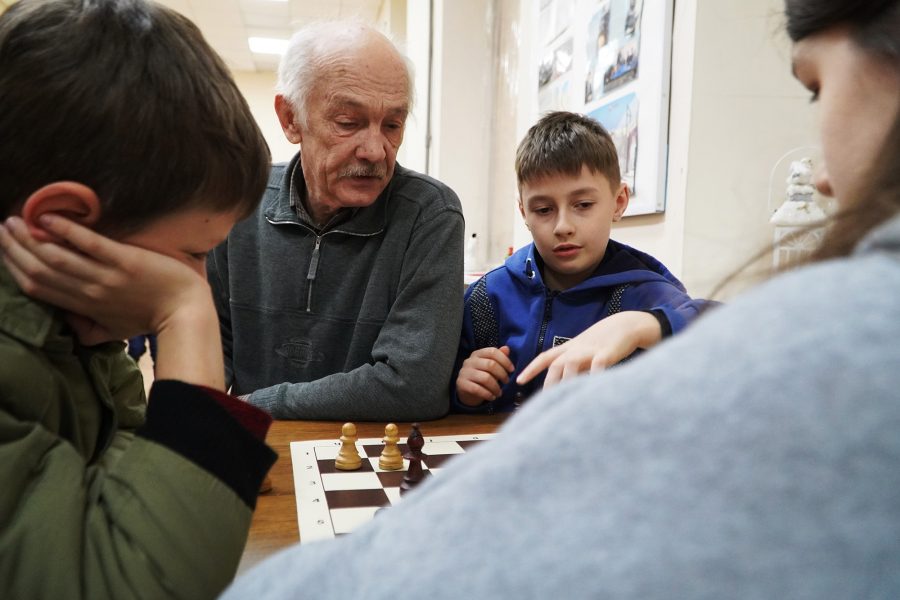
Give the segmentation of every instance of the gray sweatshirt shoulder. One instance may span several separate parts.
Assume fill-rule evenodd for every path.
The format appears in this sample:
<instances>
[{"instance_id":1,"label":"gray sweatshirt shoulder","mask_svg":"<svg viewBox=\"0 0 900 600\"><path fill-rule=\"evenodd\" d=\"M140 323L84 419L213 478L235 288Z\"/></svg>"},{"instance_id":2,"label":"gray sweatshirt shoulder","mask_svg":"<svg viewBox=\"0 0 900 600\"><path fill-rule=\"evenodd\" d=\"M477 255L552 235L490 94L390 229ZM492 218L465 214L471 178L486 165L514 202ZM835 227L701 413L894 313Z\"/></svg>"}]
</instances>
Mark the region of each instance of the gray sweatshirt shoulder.
<instances>
[{"instance_id":1,"label":"gray sweatshirt shoulder","mask_svg":"<svg viewBox=\"0 0 900 600\"><path fill-rule=\"evenodd\" d=\"M462 206L456 193L447 185L427 175L397 165L391 189L392 198L416 204L422 212L422 219L427 220L447 211L454 212L462 216Z\"/></svg>"}]
</instances>

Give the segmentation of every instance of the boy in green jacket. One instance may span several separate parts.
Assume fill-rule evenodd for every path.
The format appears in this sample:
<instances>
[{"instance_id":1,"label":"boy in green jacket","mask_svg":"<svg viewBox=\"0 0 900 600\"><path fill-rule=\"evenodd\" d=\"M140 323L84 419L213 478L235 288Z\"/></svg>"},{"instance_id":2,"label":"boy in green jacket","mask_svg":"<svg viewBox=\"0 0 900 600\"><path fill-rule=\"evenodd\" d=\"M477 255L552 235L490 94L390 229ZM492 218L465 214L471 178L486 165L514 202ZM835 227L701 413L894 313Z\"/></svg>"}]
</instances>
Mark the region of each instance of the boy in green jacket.
<instances>
[{"instance_id":1,"label":"boy in green jacket","mask_svg":"<svg viewBox=\"0 0 900 600\"><path fill-rule=\"evenodd\" d=\"M233 577L241 555L260 483L276 456L263 442L270 420L265 414L225 394L217 317L204 274L206 253L224 239L234 222L253 211L266 183L269 152L248 108L224 66L188 19L144 0L21 0L0 16L0 252L0 534L0 594L5 598L207 598L216 596ZM119 340L148 331L158 335L157 379L146 402L140 373Z\"/></svg>"}]
</instances>

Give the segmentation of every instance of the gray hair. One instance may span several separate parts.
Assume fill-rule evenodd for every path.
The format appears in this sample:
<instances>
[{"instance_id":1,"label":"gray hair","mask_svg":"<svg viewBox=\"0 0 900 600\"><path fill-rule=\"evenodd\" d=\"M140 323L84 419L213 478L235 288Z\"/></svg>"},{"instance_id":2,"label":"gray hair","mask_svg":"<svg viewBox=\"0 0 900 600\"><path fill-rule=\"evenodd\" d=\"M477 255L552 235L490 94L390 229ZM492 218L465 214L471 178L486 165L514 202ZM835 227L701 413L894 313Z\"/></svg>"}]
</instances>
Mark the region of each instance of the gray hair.
<instances>
[{"instance_id":1,"label":"gray hair","mask_svg":"<svg viewBox=\"0 0 900 600\"><path fill-rule=\"evenodd\" d=\"M414 66L408 57L399 50L391 38L370 25L360 20L335 20L333 21L320 21L304 26L291 37L286 51L279 64L276 92L283 95L293 109L298 120L302 125L307 126L308 113L307 106L311 92L320 78L328 76L324 68L328 58L340 53L342 49L341 44L334 44L335 40L346 36L348 30L357 26L365 32L374 33L389 42L406 67L409 110L412 112L415 97L414 78Z\"/></svg>"}]
</instances>

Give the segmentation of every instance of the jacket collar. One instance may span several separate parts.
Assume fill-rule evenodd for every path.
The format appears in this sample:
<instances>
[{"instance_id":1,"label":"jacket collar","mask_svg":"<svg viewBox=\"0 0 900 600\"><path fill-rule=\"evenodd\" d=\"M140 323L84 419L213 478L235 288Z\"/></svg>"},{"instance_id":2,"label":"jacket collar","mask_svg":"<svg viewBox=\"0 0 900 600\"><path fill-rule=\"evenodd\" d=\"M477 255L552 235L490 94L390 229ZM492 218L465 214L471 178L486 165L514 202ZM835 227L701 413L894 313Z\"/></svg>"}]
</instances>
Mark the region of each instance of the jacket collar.
<instances>
[{"instance_id":1,"label":"jacket collar","mask_svg":"<svg viewBox=\"0 0 900 600\"><path fill-rule=\"evenodd\" d=\"M268 221L275 224L289 222L303 225L316 231L315 224L299 215L294 205L299 201L299 193L292 195L292 182L294 187L301 186L305 191L305 181L300 163L299 151L287 164L273 170L268 188L276 193L267 193L264 198L263 213ZM387 224L387 212L389 200L396 180L404 169L396 163L393 177L386 187L373 204L356 210L352 217L331 226L326 230L357 235L372 235L383 231ZM305 211L300 211L305 216Z\"/></svg>"},{"instance_id":2,"label":"jacket collar","mask_svg":"<svg viewBox=\"0 0 900 600\"><path fill-rule=\"evenodd\" d=\"M595 273L577 285L560 293L566 294L650 281L663 281L671 284L684 291L683 285L656 259L631 247L613 240L609 240L606 253ZM541 290L546 288L541 276L542 260L533 242L515 252L506 260L505 266L512 276L528 289Z\"/></svg>"},{"instance_id":3,"label":"jacket collar","mask_svg":"<svg viewBox=\"0 0 900 600\"><path fill-rule=\"evenodd\" d=\"M74 345L72 337L63 333L67 328L59 310L26 296L4 266L0 265L0 331L29 345L56 351L72 351Z\"/></svg>"}]
</instances>

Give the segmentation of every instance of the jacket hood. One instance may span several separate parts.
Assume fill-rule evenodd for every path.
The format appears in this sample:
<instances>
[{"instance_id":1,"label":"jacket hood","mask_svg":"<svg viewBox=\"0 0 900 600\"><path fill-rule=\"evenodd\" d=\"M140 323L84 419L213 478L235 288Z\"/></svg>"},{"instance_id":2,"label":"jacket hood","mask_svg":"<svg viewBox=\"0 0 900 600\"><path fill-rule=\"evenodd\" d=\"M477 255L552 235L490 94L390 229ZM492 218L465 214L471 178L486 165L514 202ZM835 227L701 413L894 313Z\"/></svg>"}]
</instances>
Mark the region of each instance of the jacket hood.
<instances>
[{"instance_id":1,"label":"jacket hood","mask_svg":"<svg viewBox=\"0 0 900 600\"><path fill-rule=\"evenodd\" d=\"M584 281L563 293L653 281L664 281L676 286L682 292L686 291L684 285L657 259L639 250L610 239L603 259L594 273ZM539 268L543 262L533 242L517 251L505 261L504 266L520 284L529 288L537 287L545 288Z\"/></svg>"}]
</instances>

